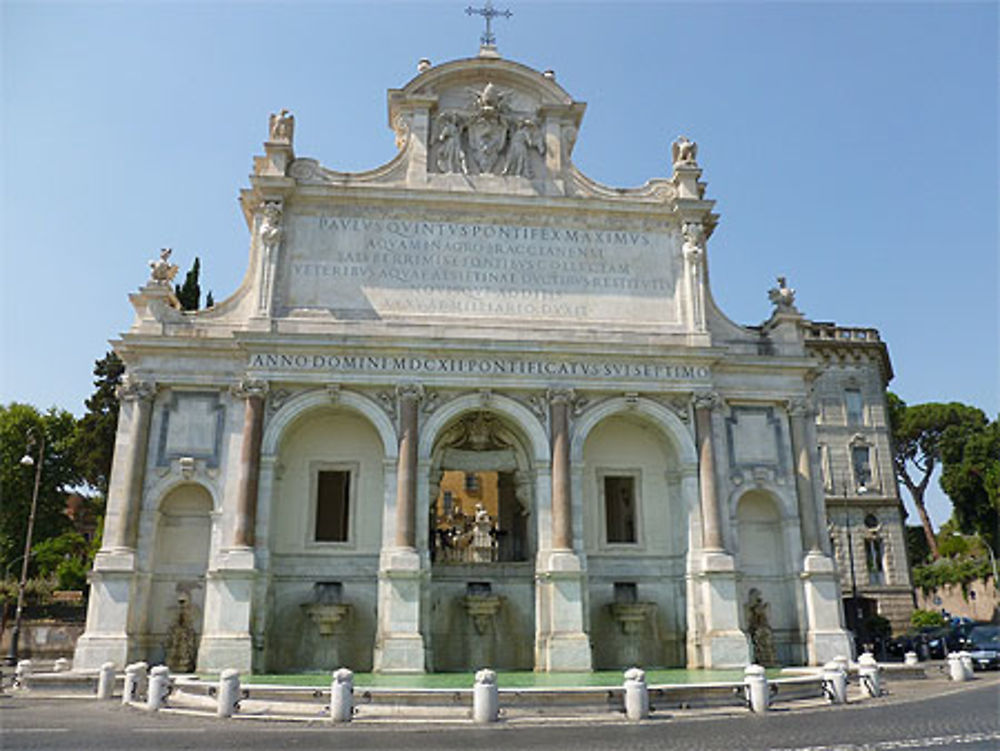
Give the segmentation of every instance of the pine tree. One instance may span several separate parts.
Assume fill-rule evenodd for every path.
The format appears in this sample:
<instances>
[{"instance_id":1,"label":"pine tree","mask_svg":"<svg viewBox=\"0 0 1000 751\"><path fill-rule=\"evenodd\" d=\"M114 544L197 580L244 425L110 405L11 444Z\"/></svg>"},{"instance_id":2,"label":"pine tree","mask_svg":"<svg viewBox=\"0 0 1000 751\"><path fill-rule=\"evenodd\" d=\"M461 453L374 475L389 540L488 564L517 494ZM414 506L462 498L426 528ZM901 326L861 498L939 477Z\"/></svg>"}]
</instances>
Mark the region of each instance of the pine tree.
<instances>
[{"instance_id":1,"label":"pine tree","mask_svg":"<svg viewBox=\"0 0 1000 751\"><path fill-rule=\"evenodd\" d=\"M199 283L200 263L200 259L196 257L191 268L187 273L183 285L176 285L176 295L181 305L182 310L189 311L197 311L200 307L200 301L201 293Z\"/></svg>"},{"instance_id":2,"label":"pine tree","mask_svg":"<svg viewBox=\"0 0 1000 751\"><path fill-rule=\"evenodd\" d=\"M74 442L74 448L79 470L86 482L105 496L107 491L115 442L119 409L119 403L116 392L125 370L124 365L115 352L110 351L101 359L96 361L93 372L95 376L93 394L85 402L87 411L79 421Z\"/></svg>"}]
</instances>

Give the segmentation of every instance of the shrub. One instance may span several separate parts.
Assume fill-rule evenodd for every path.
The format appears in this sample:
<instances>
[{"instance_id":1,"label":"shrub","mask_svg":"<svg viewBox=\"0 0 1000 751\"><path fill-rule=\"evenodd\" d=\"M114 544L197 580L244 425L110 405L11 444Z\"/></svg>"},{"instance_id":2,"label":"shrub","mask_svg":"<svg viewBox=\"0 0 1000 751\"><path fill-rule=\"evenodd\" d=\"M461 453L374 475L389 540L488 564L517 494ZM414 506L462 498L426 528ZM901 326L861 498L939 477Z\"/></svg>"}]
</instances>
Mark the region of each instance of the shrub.
<instances>
[{"instance_id":1,"label":"shrub","mask_svg":"<svg viewBox=\"0 0 1000 751\"><path fill-rule=\"evenodd\" d=\"M917 609L911 614L911 625L916 628L931 627L938 627L947 625L947 621L943 614L937 611Z\"/></svg>"}]
</instances>

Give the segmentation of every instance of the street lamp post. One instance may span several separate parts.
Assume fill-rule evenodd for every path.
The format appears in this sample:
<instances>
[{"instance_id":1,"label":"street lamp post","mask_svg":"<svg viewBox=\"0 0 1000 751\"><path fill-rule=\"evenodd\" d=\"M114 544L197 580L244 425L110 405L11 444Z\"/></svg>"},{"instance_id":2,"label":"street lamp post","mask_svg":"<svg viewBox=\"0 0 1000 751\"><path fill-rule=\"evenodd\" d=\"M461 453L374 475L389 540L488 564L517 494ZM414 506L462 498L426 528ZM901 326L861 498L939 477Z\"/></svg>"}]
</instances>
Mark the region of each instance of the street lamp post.
<instances>
[{"instance_id":1,"label":"street lamp post","mask_svg":"<svg viewBox=\"0 0 1000 751\"><path fill-rule=\"evenodd\" d=\"M843 488L845 519L845 528L847 539L847 547L851 587L851 605L854 615L852 625L854 629L856 638L863 643L866 635L864 631L863 620L863 611L858 600L858 592L856 578L850 508L848 498L848 482L845 475L842 482ZM862 483L858 488L858 494L864 494L867 489Z\"/></svg>"},{"instance_id":2,"label":"street lamp post","mask_svg":"<svg viewBox=\"0 0 1000 751\"><path fill-rule=\"evenodd\" d=\"M22 466L35 466L35 476L25 543L25 551L23 556L21 576L19 583L14 625L11 634L10 648L6 660L7 665L11 666L16 665L18 658L18 646L23 608L24 597L28 574L32 541L33 529L36 513L38 496L45 449L45 435L41 433L41 437L37 464L30 454L30 449L34 441L33 435L29 432L28 450L20 462Z\"/></svg>"}]
</instances>

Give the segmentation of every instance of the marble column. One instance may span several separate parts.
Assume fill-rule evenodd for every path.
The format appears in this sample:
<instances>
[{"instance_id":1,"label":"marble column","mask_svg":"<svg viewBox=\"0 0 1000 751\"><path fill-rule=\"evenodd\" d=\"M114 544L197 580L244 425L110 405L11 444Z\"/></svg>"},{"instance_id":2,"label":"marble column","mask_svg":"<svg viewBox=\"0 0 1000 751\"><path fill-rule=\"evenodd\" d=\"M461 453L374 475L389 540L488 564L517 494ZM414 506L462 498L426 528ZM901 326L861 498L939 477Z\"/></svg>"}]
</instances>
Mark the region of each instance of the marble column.
<instances>
[{"instance_id":1,"label":"marble column","mask_svg":"<svg viewBox=\"0 0 1000 751\"><path fill-rule=\"evenodd\" d=\"M417 471L418 427L418 407L420 396L420 387L409 385L398 388L399 422L399 440L395 545L399 548L415 549L415 526Z\"/></svg>"},{"instance_id":2,"label":"marble column","mask_svg":"<svg viewBox=\"0 0 1000 751\"><path fill-rule=\"evenodd\" d=\"M812 473L812 464L806 422L813 414L807 400L795 400L788 405L792 448L795 464L795 476L803 549L810 553L821 553L818 518Z\"/></svg>"},{"instance_id":3,"label":"marble column","mask_svg":"<svg viewBox=\"0 0 1000 751\"><path fill-rule=\"evenodd\" d=\"M712 429L712 412L720 399L715 393L695 396L695 415L699 463L700 502L703 532L703 549L710 551L725 551L722 539L721 522L716 483L715 456Z\"/></svg>"},{"instance_id":4,"label":"marble column","mask_svg":"<svg viewBox=\"0 0 1000 751\"><path fill-rule=\"evenodd\" d=\"M391 546L384 547L380 554L377 614L377 627L373 670L382 673L419 673L426 669L426 652L423 634L422 604L426 577L425 558L416 550L416 520L419 429L418 408L423 392L419 385L407 384L397 387L398 422L398 456L396 468L396 489L395 528Z\"/></svg>"},{"instance_id":5,"label":"marble column","mask_svg":"<svg viewBox=\"0 0 1000 751\"><path fill-rule=\"evenodd\" d=\"M245 400L244 421L241 442L240 469L236 511L233 528L232 547L253 547L260 468L261 444L264 410L264 401L267 391L267 382L244 380L232 392Z\"/></svg>"},{"instance_id":6,"label":"marble column","mask_svg":"<svg viewBox=\"0 0 1000 751\"><path fill-rule=\"evenodd\" d=\"M573 550L572 531L569 429L569 410L572 392L568 390L553 390L550 394L550 413L552 464L552 549L557 550Z\"/></svg>"},{"instance_id":7,"label":"marble column","mask_svg":"<svg viewBox=\"0 0 1000 751\"><path fill-rule=\"evenodd\" d=\"M121 401L131 403L131 414L127 437L128 453L123 456L116 451L115 461L123 461L124 470L121 481L117 484L123 493L117 504L119 511L118 524L113 528L109 547L117 549L135 549L149 438L149 430L155 385L126 377L125 381L118 387L117 394Z\"/></svg>"}]
</instances>

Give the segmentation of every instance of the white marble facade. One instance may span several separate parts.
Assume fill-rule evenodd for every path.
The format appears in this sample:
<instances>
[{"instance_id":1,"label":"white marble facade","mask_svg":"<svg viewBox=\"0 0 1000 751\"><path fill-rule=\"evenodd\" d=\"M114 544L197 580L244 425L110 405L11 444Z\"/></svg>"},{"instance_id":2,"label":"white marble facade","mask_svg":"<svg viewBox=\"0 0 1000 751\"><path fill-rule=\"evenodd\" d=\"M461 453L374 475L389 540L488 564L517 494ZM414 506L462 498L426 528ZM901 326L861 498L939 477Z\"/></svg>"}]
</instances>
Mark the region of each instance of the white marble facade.
<instances>
[{"instance_id":1,"label":"white marble facade","mask_svg":"<svg viewBox=\"0 0 1000 751\"><path fill-rule=\"evenodd\" d=\"M576 169L571 156L584 109L548 74L489 55L427 67L387 99L399 153L390 163L361 174L337 172L293 153L294 119L285 110L271 117L268 139L241 200L251 239L248 273L236 293L210 309L183 314L171 294L169 254L154 263L150 281L132 296L136 323L114 344L127 366L103 547L95 562L86 632L77 645L76 668L161 658L179 598L187 597L197 630L199 670L299 671L337 667L398 673L491 667L560 671L643 666L735 667L752 659L748 604L756 597L771 634L776 662L817 664L851 651L841 612L841 583L830 546L812 386L829 365L809 347L809 326L784 282L772 292L773 314L763 326L741 327L722 315L707 284L707 245L718 219L704 190L695 143L678 138L668 177L628 190L599 185ZM447 485L458 477L471 497L482 494L482 532L468 549L455 519L466 519Z\"/></svg>"}]
</instances>

